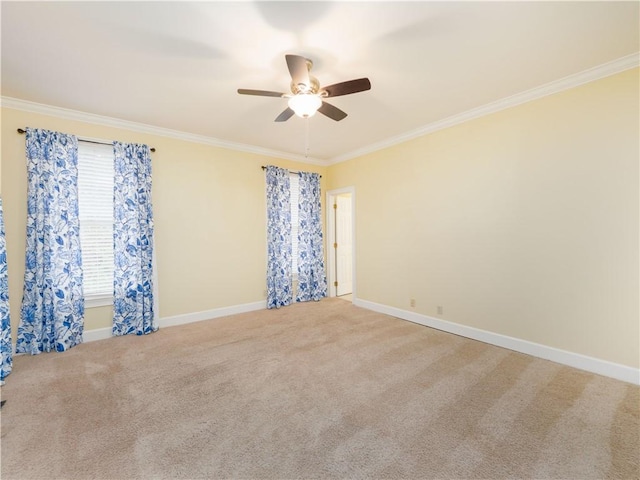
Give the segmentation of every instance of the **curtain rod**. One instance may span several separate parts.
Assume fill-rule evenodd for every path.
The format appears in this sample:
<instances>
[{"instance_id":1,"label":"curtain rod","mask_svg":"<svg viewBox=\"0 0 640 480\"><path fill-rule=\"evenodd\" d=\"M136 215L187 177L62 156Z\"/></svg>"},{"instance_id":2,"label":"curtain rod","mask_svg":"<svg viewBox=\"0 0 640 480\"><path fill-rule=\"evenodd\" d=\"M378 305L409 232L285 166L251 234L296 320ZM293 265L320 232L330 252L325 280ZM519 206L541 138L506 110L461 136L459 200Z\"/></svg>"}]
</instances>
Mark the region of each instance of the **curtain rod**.
<instances>
[{"instance_id":1,"label":"curtain rod","mask_svg":"<svg viewBox=\"0 0 640 480\"><path fill-rule=\"evenodd\" d=\"M87 143L99 144L104 145L112 145L112 143L99 141L85 139L78 137L78 141L79 141ZM18 128L17 131L20 135L26 133L26 130L22 129L23 128ZM149 149L151 152L155 152L157 150L153 147Z\"/></svg>"},{"instance_id":2,"label":"curtain rod","mask_svg":"<svg viewBox=\"0 0 640 480\"><path fill-rule=\"evenodd\" d=\"M288 169L289 173L293 173L296 174L301 172L289 170ZM264 171L267 167L265 166L261 166L261 167ZM319 175L320 178L322 178L322 175Z\"/></svg>"}]
</instances>

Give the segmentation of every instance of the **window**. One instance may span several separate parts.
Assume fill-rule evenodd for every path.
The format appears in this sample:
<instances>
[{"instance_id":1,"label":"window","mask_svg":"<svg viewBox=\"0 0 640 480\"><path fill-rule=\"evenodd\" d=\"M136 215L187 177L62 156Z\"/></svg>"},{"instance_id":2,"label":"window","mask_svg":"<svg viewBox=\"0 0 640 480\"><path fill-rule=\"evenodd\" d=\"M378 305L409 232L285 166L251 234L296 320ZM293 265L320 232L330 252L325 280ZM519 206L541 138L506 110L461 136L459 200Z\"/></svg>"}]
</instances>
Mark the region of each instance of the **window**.
<instances>
[{"instance_id":1,"label":"window","mask_svg":"<svg viewBox=\"0 0 640 480\"><path fill-rule=\"evenodd\" d=\"M292 173L290 176L290 198L291 220L291 230L292 252L292 275L295 281L298 275L298 252L299 216L299 175Z\"/></svg>"},{"instance_id":2,"label":"window","mask_svg":"<svg viewBox=\"0 0 640 480\"><path fill-rule=\"evenodd\" d=\"M78 149L78 185L79 213L84 283L84 291L87 307L111 304L113 295L113 267L114 263L113 244L113 203L114 181L114 159L113 146L79 142Z\"/></svg>"}]
</instances>

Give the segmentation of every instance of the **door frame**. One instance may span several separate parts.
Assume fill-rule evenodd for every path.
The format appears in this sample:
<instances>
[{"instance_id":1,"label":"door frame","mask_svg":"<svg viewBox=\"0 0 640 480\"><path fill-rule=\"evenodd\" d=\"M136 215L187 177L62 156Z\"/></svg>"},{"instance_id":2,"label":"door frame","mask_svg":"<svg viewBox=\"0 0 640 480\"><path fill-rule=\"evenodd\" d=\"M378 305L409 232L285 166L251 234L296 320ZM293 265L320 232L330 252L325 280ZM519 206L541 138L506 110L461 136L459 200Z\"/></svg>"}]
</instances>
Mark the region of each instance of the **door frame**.
<instances>
[{"instance_id":1,"label":"door frame","mask_svg":"<svg viewBox=\"0 0 640 480\"><path fill-rule=\"evenodd\" d=\"M335 211L333 207L335 197L341 194L350 193L351 197L352 260L352 298L355 302L356 296L356 223L356 194L355 187L351 186L332 190L326 192L326 231L327 235L325 244L327 249L327 284L329 297L335 297L337 292L334 283L336 281L335 260L335 251L333 247L335 236Z\"/></svg>"}]
</instances>

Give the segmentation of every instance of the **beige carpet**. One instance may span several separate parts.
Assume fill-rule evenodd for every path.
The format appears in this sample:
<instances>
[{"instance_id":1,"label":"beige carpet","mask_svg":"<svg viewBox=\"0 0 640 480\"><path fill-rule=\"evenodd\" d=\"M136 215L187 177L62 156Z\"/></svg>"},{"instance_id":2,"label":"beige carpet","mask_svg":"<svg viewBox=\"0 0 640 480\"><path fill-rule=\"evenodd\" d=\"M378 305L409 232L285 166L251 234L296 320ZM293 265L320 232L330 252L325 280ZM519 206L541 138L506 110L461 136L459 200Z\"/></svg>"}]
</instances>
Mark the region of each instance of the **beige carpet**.
<instances>
[{"instance_id":1,"label":"beige carpet","mask_svg":"<svg viewBox=\"0 0 640 480\"><path fill-rule=\"evenodd\" d=\"M639 478L639 387L444 333L356 307L336 298L273 310L256 312L164 329L146 337L129 336L81 345L67 352L15 357L14 370L1 392L7 403L1 411L1 479L50 479L271 478L283 479L366 478L561 478L568 479Z\"/></svg>"}]
</instances>

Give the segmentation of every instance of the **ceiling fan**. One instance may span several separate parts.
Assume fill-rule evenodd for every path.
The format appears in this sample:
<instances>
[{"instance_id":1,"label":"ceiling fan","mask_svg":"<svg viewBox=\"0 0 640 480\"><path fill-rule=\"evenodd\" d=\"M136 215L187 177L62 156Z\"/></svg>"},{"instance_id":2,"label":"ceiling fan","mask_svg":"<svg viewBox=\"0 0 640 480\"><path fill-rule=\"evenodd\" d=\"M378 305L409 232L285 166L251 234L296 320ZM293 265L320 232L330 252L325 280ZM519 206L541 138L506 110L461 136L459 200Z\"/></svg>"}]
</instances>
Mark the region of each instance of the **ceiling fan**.
<instances>
[{"instance_id":1,"label":"ceiling fan","mask_svg":"<svg viewBox=\"0 0 640 480\"><path fill-rule=\"evenodd\" d=\"M311 60L298 55L286 54L285 58L292 80L290 86L291 93L283 93L271 91L244 89L238 89L238 94L288 98L288 107L275 119L276 123L285 121L295 114L303 118L311 117L318 111L324 115L336 121L344 119L347 115L344 111L324 101L324 99L366 91L372 87L368 78L362 78L338 83L321 88L318 80L309 73L313 65Z\"/></svg>"}]
</instances>

